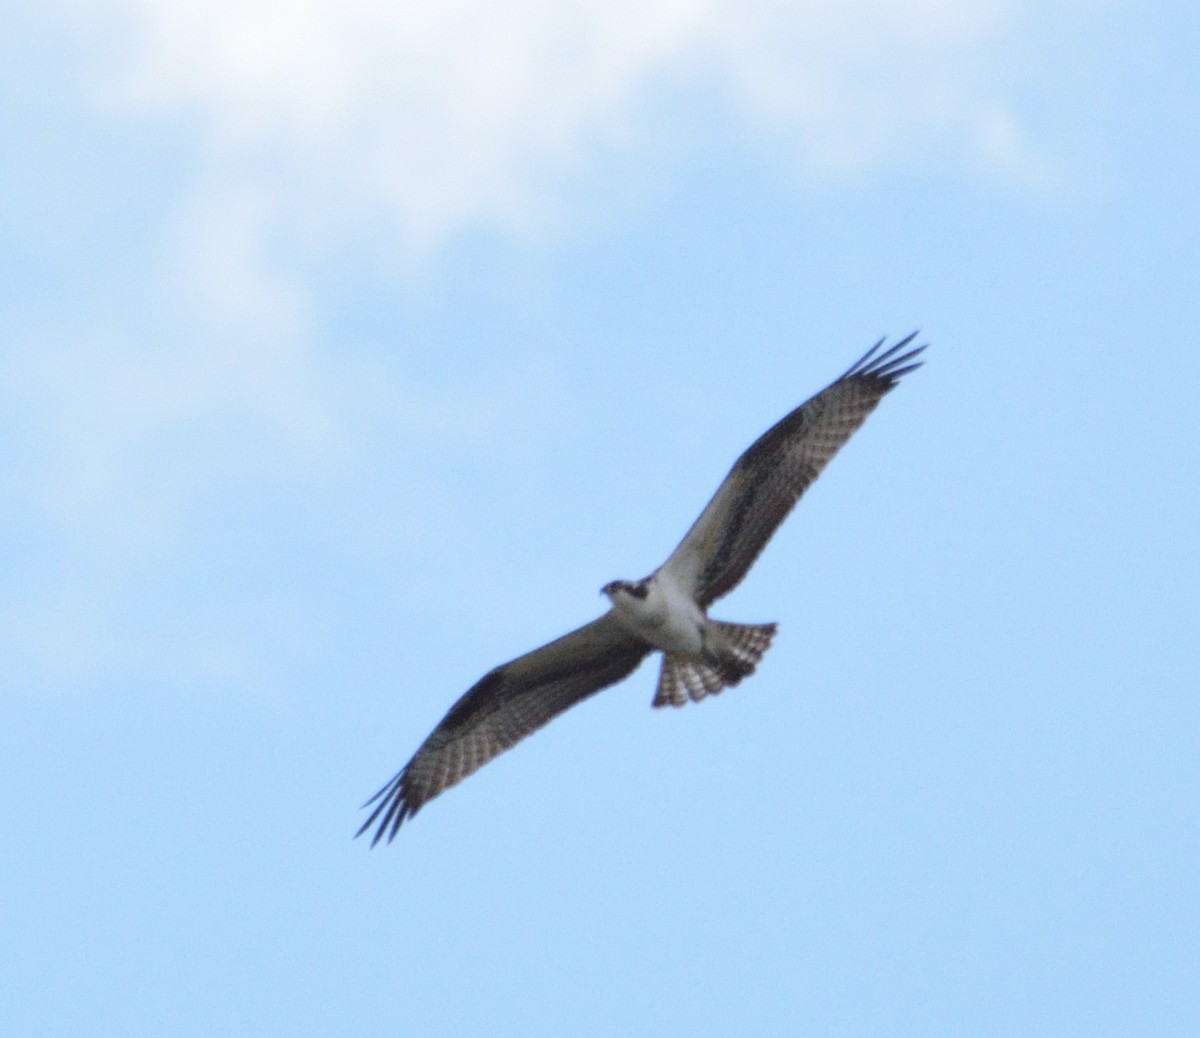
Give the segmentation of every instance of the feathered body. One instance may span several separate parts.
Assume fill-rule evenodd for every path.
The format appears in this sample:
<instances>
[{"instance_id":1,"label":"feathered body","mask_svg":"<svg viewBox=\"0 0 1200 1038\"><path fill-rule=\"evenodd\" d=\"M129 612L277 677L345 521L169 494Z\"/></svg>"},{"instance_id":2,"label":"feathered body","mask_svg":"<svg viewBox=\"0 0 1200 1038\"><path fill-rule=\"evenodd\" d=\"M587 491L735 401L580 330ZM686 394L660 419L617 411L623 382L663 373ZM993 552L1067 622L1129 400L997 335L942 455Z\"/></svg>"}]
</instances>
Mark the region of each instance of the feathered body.
<instances>
[{"instance_id":1,"label":"feathered body","mask_svg":"<svg viewBox=\"0 0 1200 1038\"><path fill-rule=\"evenodd\" d=\"M708 608L742 580L772 535L811 483L901 377L919 366L911 335L883 352L883 339L836 381L783 418L744 452L672 555L651 575L638 581L614 580L601 589L611 601L611 610L583 627L489 672L459 699L403 769L364 806L376 804L358 834L379 823L372 843L395 836L401 823L429 801L573 705L630 675L653 650L664 654L653 706L678 706L724 690L753 673L776 632L776 624L737 624L708 618Z\"/></svg>"}]
</instances>

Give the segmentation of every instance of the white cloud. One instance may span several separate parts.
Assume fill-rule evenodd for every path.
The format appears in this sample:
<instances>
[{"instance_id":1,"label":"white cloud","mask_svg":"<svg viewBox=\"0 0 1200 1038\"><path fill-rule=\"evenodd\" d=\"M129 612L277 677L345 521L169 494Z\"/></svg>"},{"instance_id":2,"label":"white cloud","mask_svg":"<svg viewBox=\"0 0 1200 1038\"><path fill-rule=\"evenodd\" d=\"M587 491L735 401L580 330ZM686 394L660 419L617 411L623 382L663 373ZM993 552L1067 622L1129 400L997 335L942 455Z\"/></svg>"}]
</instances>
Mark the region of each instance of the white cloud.
<instances>
[{"instance_id":1,"label":"white cloud","mask_svg":"<svg viewBox=\"0 0 1200 1038\"><path fill-rule=\"evenodd\" d=\"M412 0L406 3L360 0L110 0L102 9L120 16L120 50L109 55L108 97L128 111L194 117L204 126L209 176L219 183L269 184L287 202L289 220L339 225L388 221L401 241L419 250L466 226L487 225L514 232L540 227L555 213L563 183L599 148L620 147L658 92L723 84L730 103L792 141L799 160L812 166L875 163L933 135L950 136L962 148L994 153L986 126L1002 99L989 49L1003 31L1009 0L613 0Z\"/></svg>"}]
</instances>

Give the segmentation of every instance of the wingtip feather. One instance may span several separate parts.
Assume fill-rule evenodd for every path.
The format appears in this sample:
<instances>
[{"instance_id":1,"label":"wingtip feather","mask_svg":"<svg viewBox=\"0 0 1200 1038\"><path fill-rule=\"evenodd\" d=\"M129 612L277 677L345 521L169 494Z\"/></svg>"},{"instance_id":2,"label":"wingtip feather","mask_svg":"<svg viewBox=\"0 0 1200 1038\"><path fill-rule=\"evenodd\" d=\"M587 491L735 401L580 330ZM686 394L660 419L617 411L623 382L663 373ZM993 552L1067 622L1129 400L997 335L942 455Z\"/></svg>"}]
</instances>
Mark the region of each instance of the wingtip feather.
<instances>
[{"instance_id":1,"label":"wingtip feather","mask_svg":"<svg viewBox=\"0 0 1200 1038\"><path fill-rule=\"evenodd\" d=\"M841 381L852 376L869 363L877 352L884 344L887 336L883 336L877 341L835 381Z\"/></svg>"},{"instance_id":2,"label":"wingtip feather","mask_svg":"<svg viewBox=\"0 0 1200 1038\"><path fill-rule=\"evenodd\" d=\"M920 332L914 331L882 352L878 352L885 339L878 340L837 382L853 378L870 378L877 379L885 383L887 389L892 388L900 378L919 367L924 361L911 362L925 350L929 344L922 344L902 353L915 339Z\"/></svg>"},{"instance_id":3,"label":"wingtip feather","mask_svg":"<svg viewBox=\"0 0 1200 1038\"><path fill-rule=\"evenodd\" d=\"M355 839L360 837L378 822L378 826L369 846L373 849L386 834L388 844L394 839L402 822L416 812L410 801L409 795L404 783L405 773L402 771L376 793L363 805L363 809L375 803L374 808L355 834Z\"/></svg>"}]
</instances>

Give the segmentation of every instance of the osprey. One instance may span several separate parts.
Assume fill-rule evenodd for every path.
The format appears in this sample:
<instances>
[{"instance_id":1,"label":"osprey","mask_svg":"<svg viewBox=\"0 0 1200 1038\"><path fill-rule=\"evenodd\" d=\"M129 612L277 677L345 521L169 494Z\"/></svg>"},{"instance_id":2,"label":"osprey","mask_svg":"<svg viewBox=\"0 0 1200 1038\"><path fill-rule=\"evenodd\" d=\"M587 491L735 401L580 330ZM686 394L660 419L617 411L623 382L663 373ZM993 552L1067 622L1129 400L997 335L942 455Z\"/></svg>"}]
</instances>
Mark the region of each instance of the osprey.
<instances>
[{"instance_id":1,"label":"osprey","mask_svg":"<svg viewBox=\"0 0 1200 1038\"><path fill-rule=\"evenodd\" d=\"M901 377L921 365L913 359L926 347L909 348L915 333L881 353L883 338L841 377L779 421L742 454L690 530L663 565L640 581L614 580L602 588L612 607L599 618L548 644L491 670L459 699L399 773L362 806L376 805L356 836L378 823L372 847L386 834L390 843L404 820L416 814L422 806L575 704L630 675L651 652L662 652L663 660L653 705L679 707L735 685L753 672L776 634L776 624L736 624L708 618L707 608L738 585L781 523L811 483Z\"/></svg>"}]
</instances>

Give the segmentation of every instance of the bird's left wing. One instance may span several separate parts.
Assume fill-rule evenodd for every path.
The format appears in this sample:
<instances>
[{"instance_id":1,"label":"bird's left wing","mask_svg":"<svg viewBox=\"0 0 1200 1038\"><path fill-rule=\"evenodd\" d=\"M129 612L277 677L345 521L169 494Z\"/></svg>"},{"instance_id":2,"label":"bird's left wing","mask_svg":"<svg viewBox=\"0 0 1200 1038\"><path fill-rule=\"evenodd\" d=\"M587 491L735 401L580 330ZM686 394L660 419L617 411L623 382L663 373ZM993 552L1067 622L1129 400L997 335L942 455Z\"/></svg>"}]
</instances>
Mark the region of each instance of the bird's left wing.
<instances>
[{"instance_id":1,"label":"bird's left wing","mask_svg":"<svg viewBox=\"0 0 1200 1038\"><path fill-rule=\"evenodd\" d=\"M743 453L681 543L662 567L705 608L736 587L803 493L901 377L920 365L913 360L925 347L905 351L915 337L915 333L881 353L882 339L840 378L780 420Z\"/></svg>"},{"instance_id":2,"label":"bird's left wing","mask_svg":"<svg viewBox=\"0 0 1200 1038\"><path fill-rule=\"evenodd\" d=\"M651 646L621 626L611 611L565 636L490 671L456 702L405 767L363 806L377 805L356 835L360 835L379 821L372 847L386 834L390 843L402 822L428 802L578 702L629 675L651 650Z\"/></svg>"}]
</instances>

